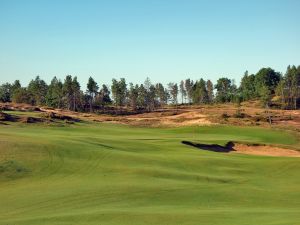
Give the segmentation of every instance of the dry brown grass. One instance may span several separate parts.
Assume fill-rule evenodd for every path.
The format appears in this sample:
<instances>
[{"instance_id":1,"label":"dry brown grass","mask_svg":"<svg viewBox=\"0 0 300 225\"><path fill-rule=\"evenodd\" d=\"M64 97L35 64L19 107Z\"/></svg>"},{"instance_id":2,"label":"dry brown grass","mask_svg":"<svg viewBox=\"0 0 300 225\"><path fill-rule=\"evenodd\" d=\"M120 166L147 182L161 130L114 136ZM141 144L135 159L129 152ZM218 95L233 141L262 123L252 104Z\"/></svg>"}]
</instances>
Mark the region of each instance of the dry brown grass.
<instances>
[{"instance_id":1,"label":"dry brown grass","mask_svg":"<svg viewBox=\"0 0 300 225\"><path fill-rule=\"evenodd\" d=\"M300 114L299 110L286 110L274 109L267 111L263 108L259 107L259 102L252 101L244 103L239 107L234 104L196 105L198 106L179 106L176 108L169 106L153 112L147 112L138 114L126 115L117 115L88 113L83 113L45 107L37 107L24 104L0 103L0 109L6 110L29 111L41 111L47 114L55 115L55 117L64 118L67 120L77 120L101 122L109 122L139 126L148 126L152 127L165 126L181 126L200 125L225 124L241 126L269 126L268 116L270 113L272 120L272 126L285 129L290 129L300 131ZM115 113L116 109L112 108Z\"/></svg>"}]
</instances>

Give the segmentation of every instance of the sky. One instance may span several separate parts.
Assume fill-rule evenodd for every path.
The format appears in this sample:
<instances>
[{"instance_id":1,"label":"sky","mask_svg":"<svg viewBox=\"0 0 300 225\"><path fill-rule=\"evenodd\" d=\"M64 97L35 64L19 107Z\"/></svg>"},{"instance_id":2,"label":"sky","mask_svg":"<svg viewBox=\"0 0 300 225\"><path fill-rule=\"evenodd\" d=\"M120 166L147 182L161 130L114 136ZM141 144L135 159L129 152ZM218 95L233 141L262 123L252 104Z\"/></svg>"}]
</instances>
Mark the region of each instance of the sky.
<instances>
[{"instance_id":1,"label":"sky","mask_svg":"<svg viewBox=\"0 0 300 225\"><path fill-rule=\"evenodd\" d=\"M214 82L220 77L227 77L234 80L238 83L246 70L250 73L256 73L261 67L272 67L277 71L284 72L289 64L300 65L300 0L223 0L100 0L96 1L86 0L78 1L48 0L0 0L0 83L9 82L19 79L23 85L27 85L30 80L38 75L49 83L54 75L63 80L67 74L77 76L84 90L89 76L93 77L99 84L110 84L112 78L126 78L127 82L142 83L148 76L153 83L160 82L164 84L171 82L178 82L183 79L210 79Z\"/></svg>"}]
</instances>

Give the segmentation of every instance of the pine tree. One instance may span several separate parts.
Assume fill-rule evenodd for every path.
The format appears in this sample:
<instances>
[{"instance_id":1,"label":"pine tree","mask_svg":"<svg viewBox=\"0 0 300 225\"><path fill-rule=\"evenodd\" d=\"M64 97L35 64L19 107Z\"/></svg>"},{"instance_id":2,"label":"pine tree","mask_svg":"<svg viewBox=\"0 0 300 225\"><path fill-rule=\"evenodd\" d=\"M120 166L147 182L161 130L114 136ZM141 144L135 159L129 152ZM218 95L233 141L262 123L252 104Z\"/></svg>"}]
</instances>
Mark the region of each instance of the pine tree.
<instances>
[{"instance_id":1,"label":"pine tree","mask_svg":"<svg viewBox=\"0 0 300 225\"><path fill-rule=\"evenodd\" d=\"M75 76L72 81L72 86L71 84L72 89L72 93L73 105L73 111L77 111L78 109L78 104L80 101L80 96L81 92L80 89L80 85L78 81L77 82L77 77Z\"/></svg>"},{"instance_id":2,"label":"pine tree","mask_svg":"<svg viewBox=\"0 0 300 225\"><path fill-rule=\"evenodd\" d=\"M130 83L129 92L129 96L130 106L131 106L133 110L136 110L137 109L137 105L139 90L138 85L133 85L133 83Z\"/></svg>"},{"instance_id":3,"label":"pine tree","mask_svg":"<svg viewBox=\"0 0 300 225\"><path fill-rule=\"evenodd\" d=\"M57 108L61 108L62 106L62 102L63 92L62 90L63 86L62 82L55 77L51 80L50 86L49 84L48 90L46 96L46 105L52 107Z\"/></svg>"},{"instance_id":4,"label":"pine tree","mask_svg":"<svg viewBox=\"0 0 300 225\"><path fill-rule=\"evenodd\" d=\"M183 101L181 101L183 105L185 98L186 100L187 92L185 88L185 84L183 80L180 82L180 87L181 99Z\"/></svg>"},{"instance_id":5,"label":"pine tree","mask_svg":"<svg viewBox=\"0 0 300 225\"><path fill-rule=\"evenodd\" d=\"M166 93L167 92L163 85L161 83L157 83L156 86L155 91L156 89L156 97L158 101L160 106L162 106L166 104L167 104L168 99Z\"/></svg>"},{"instance_id":6,"label":"pine tree","mask_svg":"<svg viewBox=\"0 0 300 225\"><path fill-rule=\"evenodd\" d=\"M97 93L99 88L97 84L93 78L91 77L90 76L87 84L87 90L89 98L90 112L94 111L93 110L93 103L95 99L95 97Z\"/></svg>"},{"instance_id":7,"label":"pine tree","mask_svg":"<svg viewBox=\"0 0 300 225\"><path fill-rule=\"evenodd\" d=\"M110 96L110 92L108 88L105 84L103 84L101 89L99 93L96 98L97 98L99 99L95 101L99 103L102 107L106 105L111 103L112 102Z\"/></svg>"},{"instance_id":8,"label":"pine tree","mask_svg":"<svg viewBox=\"0 0 300 225\"><path fill-rule=\"evenodd\" d=\"M125 104L126 100L127 90L127 86L126 82L124 78L121 78L120 81L118 81L115 79L112 80L112 84L111 88L114 101L116 106L123 106Z\"/></svg>"},{"instance_id":9,"label":"pine tree","mask_svg":"<svg viewBox=\"0 0 300 225\"><path fill-rule=\"evenodd\" d=\"M185 88L187 95L188 99L188 103L191 103L193 92L192 94L193 89L192 91L193 85L193 81L189 80L191 79L186 79L185 84Z\"/></svg>"},{"instance_id":10,"label":"pine tree","mask_svg":"<svg viewBox=\"0 0 300 225\"><path fill-rule=\"evenodd\" d=\"M172 83L172 82L168 84L170 95L171 95L171 99L173 104L177 105L178 99L177 100L178 96L178 87L177 83Z\"/></svg>"},{"instance_id":11,"label":"pine tree","mask_svg":"<svg viewBox=\"0 0 300 225\"><path fill-rule=\"evenodd\" d=\"M208 103L213 103L214 97L214 93L213 91L214 87L213 89L213 84L209 79L206 83L206 86L208 98Z\"/></svg>"},{"instance_id":12,"label":"pine tree","mask_svg":"<svg viewBox=\"0 0 300 225\"><path fill-rule=\"evenodd\" d=\"M208 103L208 93L206 87L206 83L202 78L194 84L193 89L193 93L192 97L194 105L195 104L203 104Z\"/></svg>"},{"instance_id":13,"label":"pine tree","mask_svg":"<svg viewBox=\"0 0 300 225\"><path fill-rule=\"evenodd\" d=\"M63 95L64 103L65 107L69 110L71 110L72 103L73 91L72 85L73 87L72 81L72 77L71 75L67 75L64 81L63 88Z\"/></svg>"},{"instance_id":14,"label":"pine tree","mask_svg":"<svg viewBox=\"0 0 300 225\"><path fill-rule=\"evenodd\" d=\"M0 101L3 102L8 102L12 101L11 85L10 83L5 83L1 85L0 88Z\"/></svg>"},{"instance_id":15,"label":"pine tree","mask_svg":"<svg viewBox=\"0 0 300 225\"><path fill-rule=\"evenodd\" d=\"M30 95L30 103L33 105L43 105L46 103L45 98L47 93L47 89L48 87L45 81L44 81L38 76L33 80L31 80L29 84L27 89Z\"/></svg>"},{"instance_id":16,"label":"pine tree","mask_svg":"<svg viewBox=\"0 0 300 225\"><path fill-rule=\"evenodd\" d=\"M141 84L138 89L138 93L137 104L139 107L140 108L141 108L145 109L147 105L146 104L146 99L147 91L143 84Z\"/></svg>"}]
</instances>

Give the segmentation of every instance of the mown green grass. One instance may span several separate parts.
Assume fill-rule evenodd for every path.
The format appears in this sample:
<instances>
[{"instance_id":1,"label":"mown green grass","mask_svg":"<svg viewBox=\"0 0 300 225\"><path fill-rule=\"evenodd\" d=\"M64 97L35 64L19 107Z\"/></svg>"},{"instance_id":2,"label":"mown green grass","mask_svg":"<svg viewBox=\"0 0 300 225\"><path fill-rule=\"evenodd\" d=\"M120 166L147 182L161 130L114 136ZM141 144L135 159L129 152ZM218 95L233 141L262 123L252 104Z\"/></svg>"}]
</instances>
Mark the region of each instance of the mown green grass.
<instances>
[{"instance_id":1,"label":"mown green grass","mask_svg":"<svg viewBox=\"0 0 300 225\"><path fill-rule=\"evenodd\" d=\"M0 126L0 225L9 225L147 225L154 224L171 225L254 225L296 225L300 223L300 158L270 157L220 153L203 151L181 144L183 140L207 143L224 144L228 141L238 141L289 146L299 148L297 137L290 133L267 129L217 126L207 127L169 128L140 128L109 124L80 123L58 127L45 125L12 123Z\"/></svg>"}]
</instances>

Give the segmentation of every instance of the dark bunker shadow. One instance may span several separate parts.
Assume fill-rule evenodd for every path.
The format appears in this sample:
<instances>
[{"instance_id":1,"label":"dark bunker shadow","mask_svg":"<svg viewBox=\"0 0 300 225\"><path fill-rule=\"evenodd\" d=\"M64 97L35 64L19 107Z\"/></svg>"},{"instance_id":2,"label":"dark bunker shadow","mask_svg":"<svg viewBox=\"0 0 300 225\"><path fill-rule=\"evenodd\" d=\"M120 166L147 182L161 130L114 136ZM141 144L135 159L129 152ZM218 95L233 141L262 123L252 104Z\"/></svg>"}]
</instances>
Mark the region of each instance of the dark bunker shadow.
<instances>
[{"instance_id":1,"label":"dark bunker shadow","mask_svg":"<svg viewBox=\"0 0 300 225\"><path fill-rule=\"evenodd\" d=\"M195 143L188 141L182 141L182 144L188 145L202 150L206 150L216 152L229 153L227 152L235 151L233 147L234 147L234 143L230 141L224 146L223 146L216 144L207 144Z\"/></svg>"}]
</instances>

